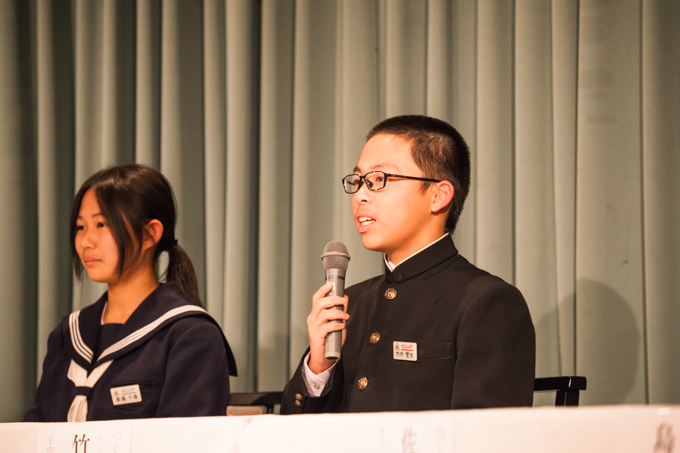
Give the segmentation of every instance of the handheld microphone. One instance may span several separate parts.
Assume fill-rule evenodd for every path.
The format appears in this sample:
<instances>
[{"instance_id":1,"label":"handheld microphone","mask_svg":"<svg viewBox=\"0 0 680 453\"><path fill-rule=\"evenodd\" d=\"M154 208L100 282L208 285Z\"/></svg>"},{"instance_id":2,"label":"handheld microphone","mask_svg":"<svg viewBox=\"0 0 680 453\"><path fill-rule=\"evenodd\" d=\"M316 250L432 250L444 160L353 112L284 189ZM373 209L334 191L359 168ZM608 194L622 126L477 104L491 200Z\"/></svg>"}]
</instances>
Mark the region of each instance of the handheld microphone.
<instances>
[{"instance_id":1,"label":"handheld microphone","mask_svg":"<svg viewBox=\"0 0 680 453\"><path fill-rule=\"evenodd\" d=\"M331 241L325 247L321 258L324 266L326 283L333 283L333 288L326 295L326 297L333 295L344 296L345 274L347 270L350 257L347 247L340 241ZM342 331L333 331L326 336L325 343L325 358L331 360L337 360L341 358L342 338ZM342 310L342 305L335 305L333 308ZM342 322L339 320L334 320L331 322Z\"/></svg>"}]
</instances>

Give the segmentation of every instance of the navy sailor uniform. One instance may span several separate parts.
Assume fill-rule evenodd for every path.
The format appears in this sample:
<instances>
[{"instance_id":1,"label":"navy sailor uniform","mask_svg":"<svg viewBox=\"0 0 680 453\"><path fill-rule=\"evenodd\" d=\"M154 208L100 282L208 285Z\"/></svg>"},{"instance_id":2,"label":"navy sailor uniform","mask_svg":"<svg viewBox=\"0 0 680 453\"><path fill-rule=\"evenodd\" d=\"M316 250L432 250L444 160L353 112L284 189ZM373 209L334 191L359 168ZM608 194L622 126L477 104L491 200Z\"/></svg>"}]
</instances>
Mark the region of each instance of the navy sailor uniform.
<instances>
[{"instance_id":1,"label":"navy sailor uniform","mask_svg":"<svg viewBox=\"0 0 680 453\"><path fill-rule=\"evenodd\" d=\"M515 287L471 264L458 253L450 238L444 238L397 266L394 270L352 286L344 292L348 297L347 333L341 356L321 396L315 397L308 393L302 374L302 361L284 391L281 413L357 412L434 410L532 405L535 367L535 333L527 305L522 295ZM397 346L405 344L414 345L410 361Z\"/></svg>"},{"instance_id":2,"label":"navy sailor uniform","mask_svg":"<svg viewBox=\"0 0 680 453\"><path fill-rule=\"evenodd\" d=\"M230 398L229 375L236 375L236 364L228 343L216 321L202 308L192 303L172 284L162 284L141 303L125 323L115 330L109 344L100 343L102 313L107 301L107 292L94 304L66 316L50 335L41 381L34 402L25 415L25 421L57 422L83 420L105 420L138 418L224 415Z\"/></svg>"}]
</instances>

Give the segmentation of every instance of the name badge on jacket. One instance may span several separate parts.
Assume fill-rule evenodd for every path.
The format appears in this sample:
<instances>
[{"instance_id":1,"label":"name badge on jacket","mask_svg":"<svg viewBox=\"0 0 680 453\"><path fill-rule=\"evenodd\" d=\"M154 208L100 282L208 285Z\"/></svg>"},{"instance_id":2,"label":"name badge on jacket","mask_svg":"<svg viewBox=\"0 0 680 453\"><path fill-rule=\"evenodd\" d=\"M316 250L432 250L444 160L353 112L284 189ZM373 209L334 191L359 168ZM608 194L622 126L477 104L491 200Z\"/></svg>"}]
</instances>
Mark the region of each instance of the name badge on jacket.
<instances>
[{"instance_id":1,"label":"name badge on jacket","mask_svg":"<svg viewBox=\"0 0 680 453\"><path fill-rule=\"evenodd\" d=\"M139 385L131 385L129 386L124 386L112 388L110 389L113 405L116 406L128 404L137 403L142 401L142 397Z\"/></svg>"},{"instance_id":2,"label":"name badge on jacket","mask_svg":"<svg viewBox=\"0 0 680 453\"><path fill-rule=\"evenodd\" d=\"M400 341L393 341L393 359L397 360L410 361L417 361L417 343L404 342Z\"/></svg>"}]
</instances>

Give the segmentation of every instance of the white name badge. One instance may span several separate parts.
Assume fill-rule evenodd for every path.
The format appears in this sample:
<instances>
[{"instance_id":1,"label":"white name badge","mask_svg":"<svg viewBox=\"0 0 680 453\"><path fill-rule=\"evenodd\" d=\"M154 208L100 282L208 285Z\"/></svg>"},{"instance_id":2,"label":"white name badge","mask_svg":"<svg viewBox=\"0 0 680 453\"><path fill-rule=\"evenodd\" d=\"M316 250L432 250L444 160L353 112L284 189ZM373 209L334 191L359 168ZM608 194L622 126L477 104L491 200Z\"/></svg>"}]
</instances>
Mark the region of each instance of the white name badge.
<instances>
[{"instance_id":1,"label":"white name badge","mask_svg":"<svg viewBox=\"0 0 680 453\"><path fill-rule=\"evenodd\" d=\"M139 385L133 385L129 386L125 386L112 388L110 390L112 399L114 406L137 403L142 401L142 397Z\"/></svg>"},{"instance_id":2,"label":"white name badge","mask_svg":"<svg viewBox=\"0 0 680 453\"><path fill-rule=\"evenodd\" d=\"M393 359L397 360L412 361L417 361L417 343L413 343L398 341L393 341Z\"/></svg>"}]
</instances>

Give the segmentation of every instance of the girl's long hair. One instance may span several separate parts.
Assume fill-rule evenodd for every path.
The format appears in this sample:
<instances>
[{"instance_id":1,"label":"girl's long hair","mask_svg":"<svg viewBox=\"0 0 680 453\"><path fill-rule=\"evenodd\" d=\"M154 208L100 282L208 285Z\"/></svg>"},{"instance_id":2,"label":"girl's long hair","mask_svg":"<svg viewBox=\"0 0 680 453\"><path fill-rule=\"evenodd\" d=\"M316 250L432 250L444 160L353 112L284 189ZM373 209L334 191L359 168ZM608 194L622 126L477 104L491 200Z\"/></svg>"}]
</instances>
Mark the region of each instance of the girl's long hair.
<instances>
[{"instance_id":1,"label":"girl's long hair","mask_svg":"<svg viewBox=\"0 0 680 453\"><path fill-rule=\"evenodd\" d=\"M82 279L83 267L75 247L76 224L83 196L88 190L92 189L100 207L102 214L106 219L117 246L119 258L117 266L118 275L124 275L141 256L146 224L152 220L159 220L163 225L163 235L155 246L153 261L155 265L161 252L168 251L169 257L166 280L174 284L189 300L197 305L201 305L194 267L188 255L177 243L175 236L176 215L176 203L173 191L167 179L157 170L150 166L138 164L129 164L103 169L89 177L81 187L75 197L70 216L70 243L74 269L77 277Z\"/></svg>"}]
</instances>

